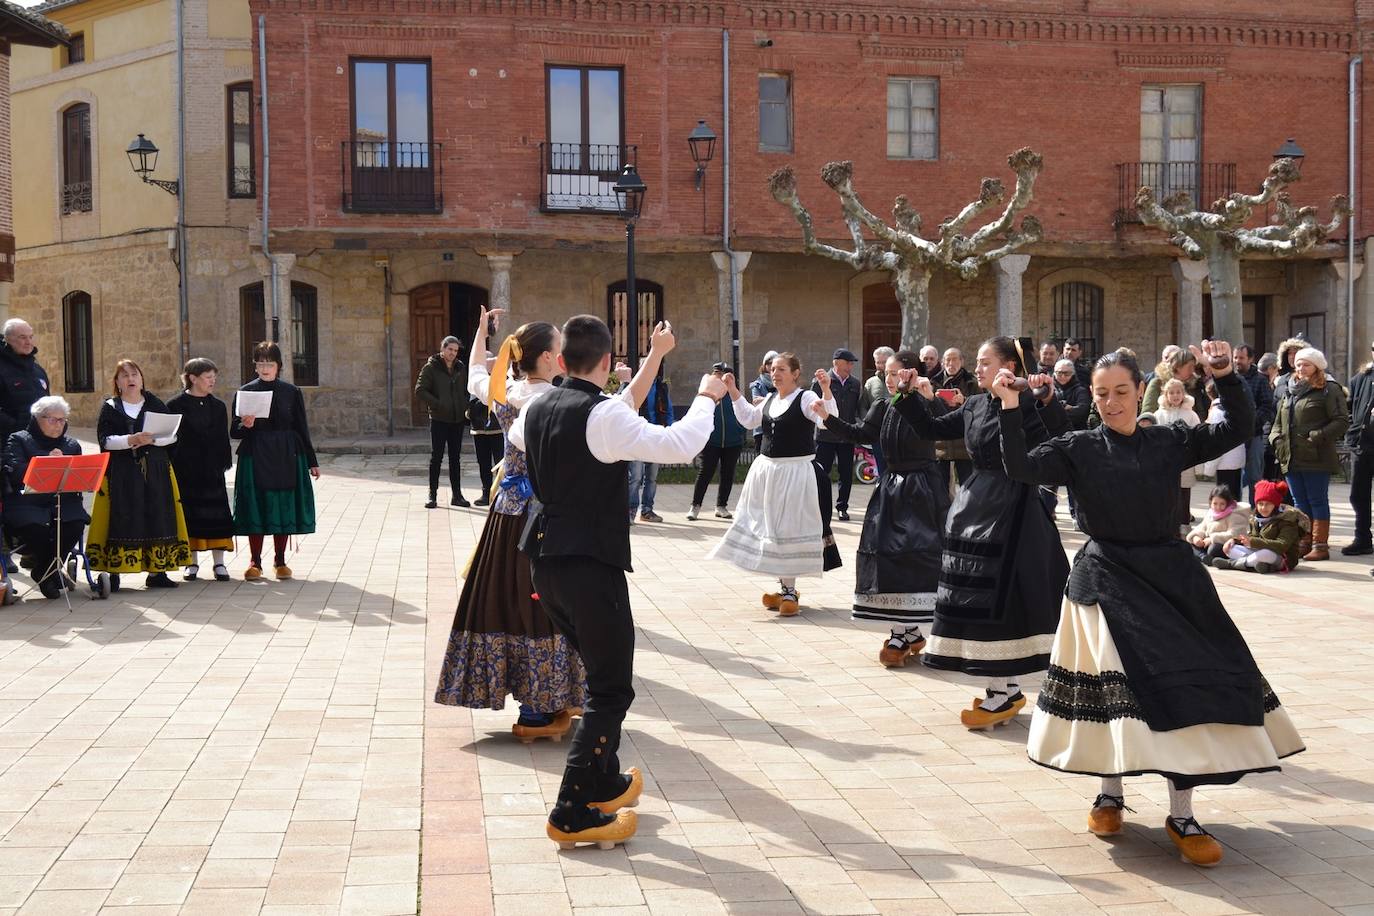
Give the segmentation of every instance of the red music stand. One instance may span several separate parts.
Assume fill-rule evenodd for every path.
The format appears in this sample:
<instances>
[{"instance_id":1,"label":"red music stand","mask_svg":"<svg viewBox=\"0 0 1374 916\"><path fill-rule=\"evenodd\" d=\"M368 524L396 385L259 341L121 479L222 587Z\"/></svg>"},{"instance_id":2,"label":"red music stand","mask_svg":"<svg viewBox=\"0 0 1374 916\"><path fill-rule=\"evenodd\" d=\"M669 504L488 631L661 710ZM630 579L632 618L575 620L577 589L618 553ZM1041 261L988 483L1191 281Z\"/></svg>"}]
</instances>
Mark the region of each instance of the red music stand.
<instances>
[{"instance_id":1,"label":"red music stand","mask_svg":"<svg viewBox=\"0 0 1374 916\"><path fill-rule=\"evenodd\" d=\"M56 500L55 530L56 546L61 551L62 499L64 494L78 494L97 491L103 481L110 457L108 451L96 454L71 456L36 456L31 459L23 479L26 492L54 495ZM59 576L62 584L61 590L69 611L71 607L69 593L76 583L68 571L68 562L74 560L74 553L66 556L57 555L48 569L34 580L39 585L53 575Z\"/></svg>"}]
</instances>

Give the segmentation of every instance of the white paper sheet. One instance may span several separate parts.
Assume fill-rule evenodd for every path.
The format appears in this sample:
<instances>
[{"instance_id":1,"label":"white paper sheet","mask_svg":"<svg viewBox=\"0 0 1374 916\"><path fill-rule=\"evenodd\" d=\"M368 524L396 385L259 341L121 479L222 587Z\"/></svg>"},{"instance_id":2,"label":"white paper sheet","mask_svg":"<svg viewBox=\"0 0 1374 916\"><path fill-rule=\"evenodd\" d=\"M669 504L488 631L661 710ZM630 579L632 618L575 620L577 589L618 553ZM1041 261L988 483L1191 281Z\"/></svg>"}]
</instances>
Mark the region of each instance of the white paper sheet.
<instances>
[{"instance_id":1,"label":"white paper sheet","mask_svg":"<svg viewBox=\"0 0 1374 916\"><path fill-rule=\"evenodd\" d=\"M256 418L265 418L270 416L272 397L272 391L237 391L235 412L238 417L252 416Z\"/></svg>"},{"instance_id":2,"label":"white paper sheet","mask_svg":"<svg viewBox=\"0 0 1374 916\"><path fill-rule=\"evenodd\" d=\"M182 418L180 414L168 414L149 412L144 415L142 431L153 434L154 438L153 444L160 447L165 447L174 443L179 426Z\"/></svg>"}]
</instances>

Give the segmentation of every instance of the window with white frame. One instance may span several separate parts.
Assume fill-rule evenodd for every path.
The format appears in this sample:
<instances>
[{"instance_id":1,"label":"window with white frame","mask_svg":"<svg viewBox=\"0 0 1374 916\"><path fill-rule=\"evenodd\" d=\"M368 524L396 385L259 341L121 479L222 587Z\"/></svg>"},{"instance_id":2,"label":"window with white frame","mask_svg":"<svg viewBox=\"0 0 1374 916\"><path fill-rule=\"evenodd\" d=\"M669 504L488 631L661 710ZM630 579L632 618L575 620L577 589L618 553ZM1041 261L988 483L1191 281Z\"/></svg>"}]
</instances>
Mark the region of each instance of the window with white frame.
<instances>
[{"instance_id":1,"label":"window with white frame","mask_svg":"<svg viewBox=\"0 0 1374 916\"><path fill-rule=\"evenodd\" d=\"M887 156L891 159L910 159L933 160L938 158L938 112L939 84L937 78L889 78L887 85Z\"/></svg>"}]
</instances>

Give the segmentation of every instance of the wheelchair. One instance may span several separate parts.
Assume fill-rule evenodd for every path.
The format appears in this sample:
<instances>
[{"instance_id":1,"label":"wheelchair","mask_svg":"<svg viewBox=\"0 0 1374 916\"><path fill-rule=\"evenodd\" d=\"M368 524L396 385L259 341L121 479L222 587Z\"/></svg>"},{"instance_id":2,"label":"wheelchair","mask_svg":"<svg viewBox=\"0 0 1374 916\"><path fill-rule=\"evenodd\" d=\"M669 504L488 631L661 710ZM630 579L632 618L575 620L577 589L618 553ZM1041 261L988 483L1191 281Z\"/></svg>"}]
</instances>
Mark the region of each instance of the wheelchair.
<instances>
[{"instance_id":1,"label":"wheelchair","mask_svg":"<svg viewBox=\"0 0 1374 916\"><path fill-rule=\"evenodd\" d=\"M111 592L109 573L92 571L84 548L86 523L72 521L63 524L70 525L80 525L81 530L65 560L65 564L51 573L64 577L59 593L70 607L70 593L79 583L78 574L83 575L95 601L107 599ZM0 580L6 586L2 604L7 605L16 603L36 590L41 590L40 580L48 570L31 569L34 583L21 594L17 591L13 576L5 570L4 564L0 564ZM22 539L11 533L9 527L4 527L0 537L0 542L7 552L23 555L27 546ZM56 538L55 524L52 529L52 538Z\"/></svg>"}]
</instances>

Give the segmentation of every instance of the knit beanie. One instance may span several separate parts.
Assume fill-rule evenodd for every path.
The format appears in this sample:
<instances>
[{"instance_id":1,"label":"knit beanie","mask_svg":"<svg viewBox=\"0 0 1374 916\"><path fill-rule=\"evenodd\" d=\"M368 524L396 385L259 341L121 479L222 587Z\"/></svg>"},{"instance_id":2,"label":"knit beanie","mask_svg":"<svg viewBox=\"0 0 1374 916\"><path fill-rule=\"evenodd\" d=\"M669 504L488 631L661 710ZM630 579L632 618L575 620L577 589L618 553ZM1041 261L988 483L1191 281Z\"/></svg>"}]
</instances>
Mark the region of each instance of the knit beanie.
<instances>
[{"instance_id":1,"label":"knit beanie","mask_svg":"<svg viewBox=\"0 0 1374 916\"><path fill-rule=\"evenodd\" d=\"M1319 371L1324 372L1327 370L1327 360L1323 353L1317 349L1312 347L1305 347L1297 352L1294 356L1294 364L1299 360L1305 360L1316 366Z\"/></svg>"},{"instance_id":2,"label":"knit beanie","mask_svg":"<svg viewBox=\"0 0 1374 916\"><path fill-rule=\"evenodd\" d=\"M1276 505L1283 503L1288 490L1286 483L1282 481L1261 480L1255 484L1255 502L1263 501L1272 503Z\"/></svg>"}]
</instances>

